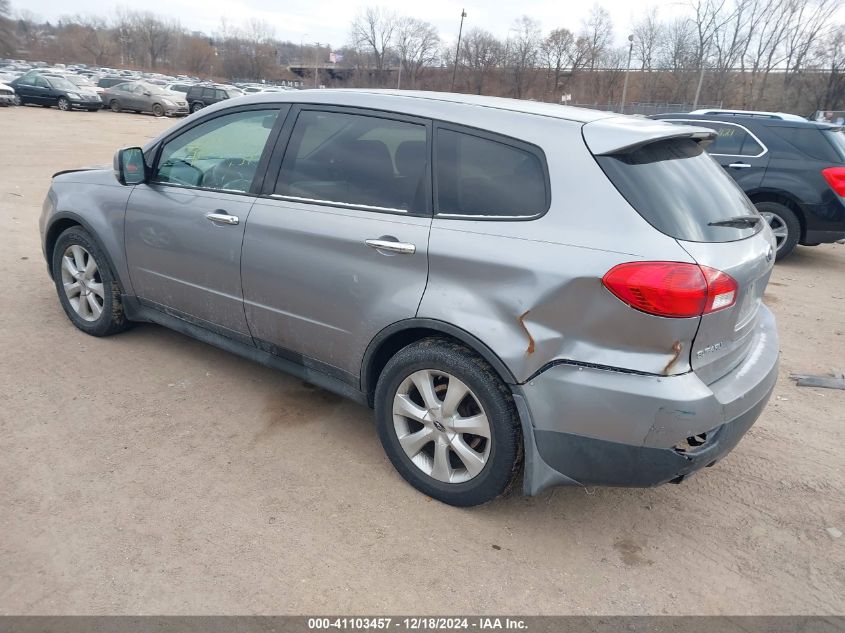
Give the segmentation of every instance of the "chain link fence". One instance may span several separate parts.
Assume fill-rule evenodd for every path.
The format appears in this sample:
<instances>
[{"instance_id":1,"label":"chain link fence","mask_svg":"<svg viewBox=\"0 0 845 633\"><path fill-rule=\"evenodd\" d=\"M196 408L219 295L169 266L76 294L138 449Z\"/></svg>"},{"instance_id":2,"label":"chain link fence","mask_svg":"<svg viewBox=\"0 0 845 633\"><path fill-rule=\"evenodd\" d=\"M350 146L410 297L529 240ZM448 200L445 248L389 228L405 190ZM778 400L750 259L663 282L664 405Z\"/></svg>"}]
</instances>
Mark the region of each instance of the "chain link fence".
<instances>
[{"instance_id":1,"label":"chain link fence","mask_svg":"<svg viewBox=\"0 0 845 633\"><path fill-rule=\"evenodd\" d=\"M605 111L620 112L627 114L633 114L645 116L668 113L688 112L694 109L704 109L708 108L719 109L723 107L722 103L712 104L697 104L694 108L693 104L687 103L651 102L630 102L625 104L623 112L619 102L610 102L606 103L581 103L571 104L577 107L595 109Z\"/></svg>"}]
</instances>

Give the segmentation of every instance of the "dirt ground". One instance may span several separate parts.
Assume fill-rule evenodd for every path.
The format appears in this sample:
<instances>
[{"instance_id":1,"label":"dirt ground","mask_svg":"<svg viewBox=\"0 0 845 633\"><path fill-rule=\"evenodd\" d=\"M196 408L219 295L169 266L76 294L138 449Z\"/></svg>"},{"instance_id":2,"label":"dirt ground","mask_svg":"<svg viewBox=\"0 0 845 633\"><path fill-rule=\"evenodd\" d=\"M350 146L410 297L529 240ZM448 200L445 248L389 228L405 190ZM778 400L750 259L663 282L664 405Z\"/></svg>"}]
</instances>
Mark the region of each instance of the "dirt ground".
<instances>
[{"instance_id":1,"label":"dirt ground","mask_svg":"<svg viewBox=\"0 0 845 633\"><path fill-rule=\"evenodd\" d=\"M532 499L515 495L473 510L456 509L434 502L411 489L392 469L377 440L370 411L294 379L156 326L142 325L122 335L98 340L75 330L60 309L41 254L37 220L51 174L60 169L110 163L115 148L141 144L174 122L147 116L24 108L0 109L0 212L6 236L0 254L0 384L0 614L312 614L316 613L537 614L845 614L845 538L833 536L845 526L845 391L797 388L787 375L845 370L845 245L802 248L776 268L766 299L778 317L782 352L781 378L766 412L730 456L682 484L650 489L554 489Z\"/></svg>"}]
</instances>

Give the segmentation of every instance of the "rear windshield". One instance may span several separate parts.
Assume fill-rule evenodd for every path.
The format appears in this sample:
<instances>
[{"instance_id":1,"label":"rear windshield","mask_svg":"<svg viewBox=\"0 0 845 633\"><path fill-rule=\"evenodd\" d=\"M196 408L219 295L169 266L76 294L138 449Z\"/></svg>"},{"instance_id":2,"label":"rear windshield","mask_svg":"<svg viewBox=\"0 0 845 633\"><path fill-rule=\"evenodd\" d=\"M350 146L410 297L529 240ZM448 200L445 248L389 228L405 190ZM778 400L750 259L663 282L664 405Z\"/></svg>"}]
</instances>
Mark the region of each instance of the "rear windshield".
<instances>
[{"instance_id":1,"label":"rear windshield","mask_svg":"<svg viewBox=\"0 0 845 633\"><path fill-rule=\"evenodd\" d=\"M739 240L753 235L762 228L762 221L752 226L713 226L713 223L746 216L760 216L745 194L723 170L719 164L705 152L698 143L690 139L672 139L656 142L624 154L595 157L599 164L613 184L640 215L661 232L680 240L700 242L721 242Z\"/></svg>"}]
</instances>

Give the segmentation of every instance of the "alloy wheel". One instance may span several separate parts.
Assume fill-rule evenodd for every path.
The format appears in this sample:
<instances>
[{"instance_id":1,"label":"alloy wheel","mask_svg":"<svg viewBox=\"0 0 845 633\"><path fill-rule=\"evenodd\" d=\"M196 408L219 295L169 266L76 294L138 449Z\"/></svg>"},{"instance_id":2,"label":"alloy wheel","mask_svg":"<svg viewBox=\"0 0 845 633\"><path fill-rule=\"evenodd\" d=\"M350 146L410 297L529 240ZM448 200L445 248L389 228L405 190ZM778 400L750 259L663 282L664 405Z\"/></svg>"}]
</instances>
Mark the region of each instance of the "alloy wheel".
<instances>
[{"instance_id":1,"label":"alloy wheel","mask_svg":"<svg viewBox=\"0 0 845 633\"><path fill-rule=\"evenodd\" d=\"M63 111L68 111L72 108L70 102L65 98L63 97L58 100L58 108Z\"/></svg>"},{"instance_id":2,"label":"alloy wheel","mask_svg":"<svg viewBox=\"0 0 845 633\"><path fill-rule=\"evenodd\" d=\"M103 312L104 302L104 289L97 262L88 250L77 244L73 244L66 249L63 255L61 265L61 272L63 288L67 298L73 310L83 319L90 322L97 321Z\"/></svg>"},{"instance_id":3,"label":"alloy wheel","mask_svg":"<svg viewBox=\"0 0 845 633\"><path fill-rule=\"evenodd\" d=\"M17 94L15 94L13 98L13 102L15 106L21 106L22 102L21 97Z\"/></svg>"},{"instance_id":4,"label":"alloy wheel","mask_svg":"<svg viewBox=\"0 0 845 633\"><path fill-rule=\"evenodd\" d=\"M469 387L457 378L443 371L428 369L413 372L400 384L394 396L393 407L393 425L400 445L411 462L421 471L436 480L447 483L463 483L479 475L486 465L490 455L492 439L490 424L479 400Z\"/></svg>"},{"instance_id":5,"label":"alloy wheel","mask_svg":"<svg viewBox=\"0 0 845 633\"><path fill-rule=\"evenodd\" d=\"M783 245L786 241L788 236L788 227L785 221L778 215L770 211L766 211L761 213L762 216L770 226L776 239L776 245L777 251L781 250Z\"/></svg>"}]
</instances>

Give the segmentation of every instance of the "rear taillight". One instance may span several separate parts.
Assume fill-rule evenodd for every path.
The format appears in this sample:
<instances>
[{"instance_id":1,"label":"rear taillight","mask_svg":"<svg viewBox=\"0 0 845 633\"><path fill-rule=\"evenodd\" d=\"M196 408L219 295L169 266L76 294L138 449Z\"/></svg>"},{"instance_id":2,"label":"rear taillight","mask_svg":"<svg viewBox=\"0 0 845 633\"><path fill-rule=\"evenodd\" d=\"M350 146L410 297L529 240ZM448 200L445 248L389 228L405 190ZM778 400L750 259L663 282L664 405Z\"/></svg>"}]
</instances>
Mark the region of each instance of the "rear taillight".
<instances>
[{"instance_id":1,"label":"rear taillight","mask_svg":"<svg viewBox=\"0 0 845 633\"><path fill-rule=\"evenodd\" d=\"M837 195L845 197L845 167L832 167L824 169L821 173L830 187Z\"/></svg>"},{"instance_id":2,"label":"rear taillight","mask_svg":"<svg viewBox=\"0 0 845 633\"><path fill-rule=\"evenodd\" d=\"M736 281L724 272L704 266L679 262L634 262L617 265L606 273L602 280L603 285L618 298L637 310L658 316L677 318L694 317L731 307L735 304L738 287Z\"/></svg>"}]
</instances>

